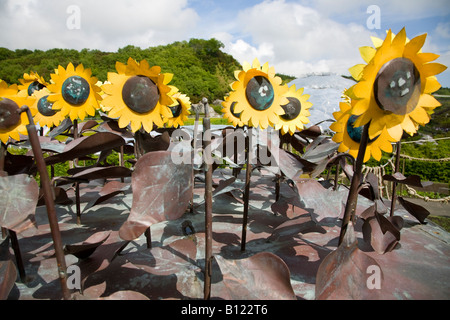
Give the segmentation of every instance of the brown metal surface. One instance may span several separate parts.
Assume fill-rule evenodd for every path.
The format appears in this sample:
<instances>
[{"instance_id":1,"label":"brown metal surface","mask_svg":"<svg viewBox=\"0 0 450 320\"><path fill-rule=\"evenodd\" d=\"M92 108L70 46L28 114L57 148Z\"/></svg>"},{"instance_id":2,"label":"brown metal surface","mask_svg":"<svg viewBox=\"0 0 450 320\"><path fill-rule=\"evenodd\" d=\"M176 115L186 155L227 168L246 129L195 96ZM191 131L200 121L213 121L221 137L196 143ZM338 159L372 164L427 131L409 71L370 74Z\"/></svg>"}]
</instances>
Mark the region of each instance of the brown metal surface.
<instances>
[{"instance_id":1,"label":"brown metal surface","mask_svg":"<svg viewBox=\"0 0 450 320\"><path fill-rule=\"evenodd\" d=\"M362 171L363 161L367 146L369 137L368 135L369 127L370 122L364 126L357 158L355 164L355 168L350 187L344 213L340 235L339 239L339 243L342 243L348 225L351 220L352 222L355 216L359 188L362 181Z\"/></svg>"},{"instance_id":2,"label":"brown metal surface","mask_svg":"<svg viewBox=\"0 0 450 320\"><path fill-rule=\"evenodd\" d=\"M216 256L216 260L222 273L223 281L229 295L228 299L245 300L295 300L296 298L290 282L290 272L288 267L279 257L272 253L266 252L262 252L254 255L248 258L237 260L227 260L220 256Z\"/></svg>"},{"instance_id":3,"label":"brown metal surface","mask_svg":"<svg viewBox=\"0 0 450 320\"><path fill-rule=\"evenodd\" d=\"M125 144L125 140L120 136L116 134L108 132L99 132L93 135L79 138L68 143L65 147L63 152L49 157L45 158L46 165L49 165L74 159L101 151L115 148Z\"/></svg>"},{"instance_id":4,"label":"brown metal surface","mask_svg":"<svg viewBox=\"0 0 450 320\"><path fill-rule=\"evenodd\" d=\"M327 256L320 265L316 275L315 296L318 300L327 299L352 299L356 300L369 299L375 299L379 298L379 290L370 290L367 285L368 276L367 271L369 267L374 266L380 268L377 261L367 255L358 248L352 221L350 221L347 226L347 230L341 243L338 248Z\"/></svg>"},{"instance_id":5,"label":"brown metal surface","mask_svg":"<svg viewBox=\"0 0 450 320\"><path fill-rule=\"evenodd\" d=\"M67 286L67 281L66 264L62 246L62 242L53 198L52 189L45 162L42 153L32 115L28 107L21 107L21 112L26 112L30 124L27 127L27 131L32 148L38 170L40 174L41 184L44 191L44 195L49 223L51 228L51 232L56 255L57 265L57 269L64 300L70 299L70 292Z\"/></svg>"},{"instance_id":6,"label":"brown metal surface","mask_svg":"<svg viewBox=\"0 0 450 320\"><path fill-rule=\"evenodd\" d=\"M111 231L105 231L99 232L94 234L83 242L79 243L72 244L68 244L64 246L64 254L71 254L75 256L80 259L85 259L89 257L95 250L107 240L111 233Z\"/></svg>"},{"instance_id":7,"label":"brown metal surface","mask_svg":"<svg viewBox=\"0 0 450 320\"><path fill-rule=\"evenodd\" d=\"M206 300L210 299L211 295L212 258L212 208L212 176L213 170L212 165L209 161L205 161L204 165L205 173L205 268L204 273L205 277L204 286L204 299ZM211 128L209 113L209 108L205 108L205 116L203 120L204 137L203 142L203 152L208 154L204 155L205 159L212 159L211 148L211 137L207 133Z\"/></svg>"},{"instance_id":8,"label":"brown metal surface","mask_svg":"<svg viewBox=\"0 0 450 320\"><path fill-rule=\"evenodd\" d=\"M430 215L430 211L429 211L425 208L424 207L408 201L402 197L398 197L398 199L401 205L423 225L425 223L425 219Z\"/></svg>"},{"instance_id":9,"label":"brown metal surface","mask_svg":"<svg viewBox=\"0 0 450 320\"><path fill-rule=\"evenodd\" d=\"M7 299L10 292L14 286L17 276L17 274L16 267L12 261L8 259L8 260L4 261L0 261L0 300L5 300Z\"/></svg>"},{"instance_id":10,"label":"brown metal surface","mask_svg":"<svg viewBox=\"0 0 450 320\"><path fill-rule=\"evenodd\" d=\"M11 230L21 231L21 225L27 220L34 216L39 194L39 188L36 181L32 178L24 174L10 176L0 177L0 226L4 227Z\"/></svg>"},{"instance_id":11,"label":"brown metal surface","mask_svg":"<svg viewBox=\"0 0 450 320\"><path fill-rule=\"evenodd\" d=\"M185 213L191 199L192 191L192 165L188 164L174 164L172 160L170 151L156 151L145 154L136 164L132 177L133 202L130 214L127 220L120 229L120 235L122 239L131 241L143 234L145 230L154 223L169 220L177 219Z\"/></svg>"}]
</instances>

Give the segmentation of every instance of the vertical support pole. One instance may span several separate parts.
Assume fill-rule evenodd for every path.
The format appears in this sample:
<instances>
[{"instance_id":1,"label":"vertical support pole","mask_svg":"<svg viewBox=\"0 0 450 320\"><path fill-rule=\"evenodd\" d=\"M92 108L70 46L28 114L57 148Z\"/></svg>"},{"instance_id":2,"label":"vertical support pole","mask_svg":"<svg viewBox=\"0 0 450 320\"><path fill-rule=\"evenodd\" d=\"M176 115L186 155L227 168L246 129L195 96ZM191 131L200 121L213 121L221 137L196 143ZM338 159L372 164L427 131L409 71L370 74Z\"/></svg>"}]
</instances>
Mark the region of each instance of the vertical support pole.
<instances>
[{"instance_id":1,"label":"vertical support pole","mask_svg":"<svg viewBox=\"0 0 450 320\"><path fill-rule=\"evenodd\" d=\"M147 248L150 249L152 248L151 237L151 227L148 227L145 232L144 235L145 233Z\"/></svg>"},{"instance_id":2,"label":"vertical support pole","mask_svg":"<svg viewBox=\"0 0 450 320\"><path fill-rule=\"evenodd\" d=\"M76 221L79 226L81 223L81 214L80 187L80 183L79 182L75 182L75 188L76 208ZM76 119L74 120L73 121L73 132L74 140L78 139L79 135L78 130L78 120ZM73 159L74 166L75 168L78 164L78 159Z\"/></svg>"},{"instance_id":3,"label":"vertical support pole","mask_svg":"<svg viewBox=\"0 0 450 320\"><path fill-rule=\"evenodd\" d=\"M54 246L57 263L58 275L62 288L63 298L66 300L70 299L71 294L67 286L67 270L63 248L54 201L52 188L44 159L42 155L42 151L37 134L32 115L28 107L24 105L20 110L20 112L26 112L30 124L26 126L28 133L34 156L41 180L50 228Z\"/></svg>"},{"instance_id":4,"label":"vertical support pole","mask_svg":"<svg viewBox=\"0 0 450 320\"><path fill-rule=\"evenodd\" d=\"M363 162L365 154L368 141L369 122L364 126L359 149L355 165L354 175L353 175L350 188L346 205L342 224L340 232L339 243L340 245L344 238L347 227L349 222L353 220L356 209L358 194L358 190L361 183Z\"/></svg>"},{"instance_id":5,"label":"vertical support pole","mask_svg":"<svg viewBox=\"0 0 450 320\"><path fill-rule=\"evenodd\" d=\"M203 140L204 163L205 171L205 270L204 293L204 299L209 301L211 294L211 286L212 264L212 168L211 143L211 135L210 130L211 128L209 111L207 107L205 107L205 116L203 119L203 131L204 129Z\"/></svg>"},{"instance_id":6,"label":"vertical support pole","mask_svg":"<svg viewBox=\"0 0 450 320\"><path fill-rule=\"evenodd\" d=\"M196 156L198 146L197 145L198 128L199 118L199 112L200 111L196 110L193 137L193 145L192 143L193 150L191 159L191 163L194 164L195 154ZM195 177L194 170L193 168L192 175L192 187L193 185L192 191L190 207L190 212L194 214L194 197L195 181Z\"/></svg>"},{"instance_id":7,"label":"vertical support pole","mask_svg":"<svg viewBox=\"0 0 450 320\"><path fill-rule=\"evenodd\" d=\"M249 200L250 186L252 167L251 151L250 142L251 128L248 128L246 140L246 176L244 196L244 202L243 223L242 227L241 248L242 253L245 251L246 243L247 226L248 222Z\"/></svg>"},{"instance_id":8,"label":"vertical support pole","mask_svg":"<svg viewBox=\"0 0 450 320\"><path fill-rule=\"evenodd\" d=\"M338 160L338 163L336 165L336 169L334 183L334 188L333 186L334 191L336 191L338 187L339 174L340 168L340 163Z\"/></svg>"},{"instance_id":9,"label":"vertical support pole","mask_svg":"<svg viewBox=\"0 0 450 320\"><path fill-rule=\"evenodd\" d=\"M233 139L234 149L234 163L237 164L238 164L238 140L236 136L235 135ZM232 171L232 175L236 178L237 178L240 170L239 168L233 168ZM238 126L234 128L235 133L238 129L239 131L239 126Z\"/></svg>"},{"instance_id":10,"label":"vertical support pole","mask_svg":"<svg viewBox=\"0 0 450 320\"><path fill-rule=\"evenodd\" d=\"M4 142L0 141L0 171L4 171L6 152L6 146L2 143ZM1 229L2 235L2 239L6 238L7 234L7 229L2 227Z\"/></svg>"},{"instance_id":11,"label":"vertical support pole","mask_svg":"<svg viewBox=\"0 0 450 320\"><path fill-rule=\"evenodd\" d=\"M26 275L24 266L17 236L16 232L12 230L8 230L9 235L11 242L11 246L14 252L15 257L17 265L17 267L21 281L24 283L26 282Z\"/></svg>"},{"instance_id":12,"label":"vertical support pole","mask_svg":"<svg viewBox=\"0 0 450 320\"><path fill-rule=\"evenodd\" d=\"M396 187L397 189L397 184L394 180L392 187L392 193L391 202L390 215L391 217L394 215L395 207L395 203L397 199L397 192ZM400 168L399 169L400 161L401 143L399 140L396 144L396 154L395 169L394 167L395 172L394 173L398 172Z\"/></svg>"}]
</instances>

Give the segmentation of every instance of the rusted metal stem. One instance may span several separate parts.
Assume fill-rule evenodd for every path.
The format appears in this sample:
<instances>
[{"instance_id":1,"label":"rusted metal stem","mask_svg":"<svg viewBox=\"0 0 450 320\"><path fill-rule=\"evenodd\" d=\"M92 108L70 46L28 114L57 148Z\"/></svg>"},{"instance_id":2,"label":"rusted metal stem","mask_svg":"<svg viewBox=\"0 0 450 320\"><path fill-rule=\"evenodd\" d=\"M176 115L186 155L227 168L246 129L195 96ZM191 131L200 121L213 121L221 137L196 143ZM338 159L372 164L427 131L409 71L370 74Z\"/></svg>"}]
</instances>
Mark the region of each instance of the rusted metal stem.
<instances>
[{"instance_id":1,"label":"rusted metal stem","mask_svg":"<svg viewBox=\"0 0 450 320\"><path fill-rule=\"evenodd\" d=\"M20 112L26 112L30 124L26 126L30 142L33 152L42 185L49 223L54 246L57 263L58 276L62 287L63 298L67 300L71 298L70 292L67 286L67 270L63 248L55 207L52 189L45 162L43 157L41 148L31 112L27 106L23 106L20 110Z\"/></svg>"},{"instance_id":2,"label":"rusted metal stem","mask_svg":"<svg viewBox=\"0 0 450 320\"><path fill-rule=\"evenodd\" d=\"M334 183L334 188L333 186L334 191L336 191L338 187L339 173L340 169L340 165L339 160L336 165L336 169Z\"/></svg>"},{"instance_id":3,"label":"rusted metal stem","mask_svg":"<svg viewBox=\"0 0 450 320\"><path fill-rule=\"evenodd\" d=\"M368 137L369 123L364 126L357 158L356 160L354 174L351 183L344 214L339 240L339 244L341 244L344 238L347 227L350 221L353 221L356 209L358 194L358 189L361 183L362 177L362 170L363 162L368 142Z\"/></svg>"},{"instance_id":4,"label":"rusted metal stem","mask_svg":"<svg viewBox=\"0 0 450 320\"><path fill-rule=\"evenodd\" d=\"M6 145L2 144L4 143L0 141L0 171L3 171L5 166L6 149Z\"/></svg>"},{"instance_id":5,"label":"rusted metal stem","mask_svg":"<svg viewBox=\"0 0 450 320\"><path fill-rule=\"evenodd\" d=\"M147 248L150 249L152 248L151 237L151 227L148 227L145 232L145 233Z\"/></svg>"},{"instance_id":6,"label":"rusted metal stem","mask_svg":"<svg viewBox=\"0 0 450 320\"><path fill-rule=\"evenodd\" d=\"M196 110L193 137L193 141L192 145L193 149L191 160L191 163L194 164L195 154L196 156L197 150L197 142L198 130L199 116L199 112L200 111ZM192 175L192 187L193 185L192 191L190 208L190 212L193 213L194 211L194 200L195 180L195 171L193 168Z\"/></svg>"},{"instance_id":7,"label":"rusted metal stem","mask_svg":"<svg viewBox=\"0 0 450 320\"><path fill-rule=\"evenodd\" d=\"M205 116L203 119L203 128L204 132L203 139L203 151L205 154L205 194L205 271L204 294L204 299L206 300L210 299L211 293L212 258L212 161L210 144L211 146L210 121L209 110L205 106Z\"/></svg>"},{"instance_id":8,"label":"rusted metal stem","mask_svg":"<svg viewBox=\"0 0 450 320\"><path fill-rule=\"evenodd\" d=\"M244 196L244 204L243 221L242 228L241 247L241 251L244 252L246 247L246 239L248 219L249 205L250 181L251 181L252 163L250 145L251 128L249 128L246 139L246 176Z\"/></svg>"},{"instance_id":9,"label":"rusted metal stem","mask_svg":"<svg viewBox=\"0 0 450 320\"><path fill-rule=\"evenodd\" d=\"M395 203L397 199L397 182L393 182L392 189L391 206L390 210L390 214L391 218L394 214L395 208ZM394 172L395 173L399 171L400 161L401 143L399 140L396 144L396 158Z\"/></svg>"},{"instance_id":10,"label":"rusted metal stem","mask_svg":"<svg viewBox=\"0 0 450 320\"><path fill-rule=\"evenodd\" d=\"M9 235L11 242L11 246L14 252L15 257L17 265L17 267L21 281L24 283L26 282L26 274L24 266L20 248L16 232L12 230L8 230Z\"/></svg>"},{"instance_id":11,"label":"rusted metal stem","mask_svg":"<svg viewBox=\"0 0 450 320\"><path fill-rule=\"evenodd\" d=\"M5 156L6 150L6 146L0 140L0 171L2 171L4 170L5 160L6 154ZM7 229L3 227L1 227L1 231L2 239L6 238L7 234Z\"/></svg>"}]
</instances>

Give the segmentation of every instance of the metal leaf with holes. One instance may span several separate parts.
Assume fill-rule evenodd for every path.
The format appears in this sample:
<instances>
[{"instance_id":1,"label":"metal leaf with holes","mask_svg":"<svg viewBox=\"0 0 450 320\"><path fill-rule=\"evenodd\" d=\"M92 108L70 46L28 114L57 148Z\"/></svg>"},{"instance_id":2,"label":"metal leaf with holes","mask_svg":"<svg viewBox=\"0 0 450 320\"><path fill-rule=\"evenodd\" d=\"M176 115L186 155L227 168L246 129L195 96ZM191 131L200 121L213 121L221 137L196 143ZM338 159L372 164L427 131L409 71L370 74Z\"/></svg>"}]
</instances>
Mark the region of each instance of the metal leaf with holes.
<instances>
[{"instance_id":1,"label":"metal leaf with holes","mask_svg":"<svg viewBox=\"0 0 450 320\"><path fill-rule=\"evenodd\" d=\"M32 178L24 174L11 176L0 177L0 226L17 232L21 232L21 225L30 218L34 217L39 194L39 190L37 182Z\"/></svg>"},{"instance_id":2,"label":"metal leaf with holes","mask_svg":"<svg viewBox=\"0 0 450 320\"><path fill-rule=\"evenodd\" d=\"M248 258L230 261L220 256L215 257L223 276L223 282L230 296L230 299L281 300L295 300L296 297L290 282L290 273L289 269L283 260L274 254L267 252L263 252L254 255Z\"/></svg>"},{"instance_id":3,"label":"metal leaf with holes","mask_svg":"<svg viewBox=\"0 0 450 320\"><path fill-rule=\"evenodd\" d=\"M375 299L379 298L379 290L370 290L367 285L369 267L379 268L382 280L382 274L381 269L376 261L358 249L356 237L352 223L350 221L343 241L339 247L325 258L320 265L316 277L316 284L315 291L316 299L350 299L354 300L367 299Z\"/></svg>"},{"instance_id":4,"label":"metal leaf with holes","mask_svg":"<svg viewBox=\"0 0 450 320\"><path fill-rule=\"evenodd\" d=\"M120 238L130 241L140 236L151 225L162 221L178 219L183 215L187 208L191 199L193 190L192 181L193 168L191 164L175 164L172 160L170 151L154 151L146 154L138 160L132 175L132 183L133 199L131 211L127 220L120 229Z\"/></svg>"}]
</instances>

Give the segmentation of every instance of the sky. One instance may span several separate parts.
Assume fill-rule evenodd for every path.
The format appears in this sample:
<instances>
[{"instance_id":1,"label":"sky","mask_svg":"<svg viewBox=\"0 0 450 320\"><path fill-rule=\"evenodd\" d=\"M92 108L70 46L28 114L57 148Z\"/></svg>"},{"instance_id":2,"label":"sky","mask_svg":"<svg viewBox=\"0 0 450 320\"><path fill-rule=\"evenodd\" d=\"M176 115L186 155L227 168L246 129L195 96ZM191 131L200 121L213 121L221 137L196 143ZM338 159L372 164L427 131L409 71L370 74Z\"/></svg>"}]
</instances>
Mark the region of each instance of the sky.
<instances>
[{"instance_id":1,"label":"sky","mask_svg":"<svg viewBox=\"0 0 450 320\"><path fill-rule=\"evenodd\" d=\"M0 0L0 46L13 50L17 49L44 50L52 48L67 48L80 50L84 48L111 51L130 45L145 48L195 38L209 39L214 37L224 44L224 51L234 56L240 63L251 62L257 57L261 63L268 62L277 72L298 77L313 73L326 73L349 74L348 68L363 61L359 53L359 46L372 46L371 36L385 38L387 28L396 34L405 26L408 39L427 32L427 38L423 51L439 54L438 62L450 67L450 0L444 0L294 0L221 0L95 0ZM450 70L436 76L443 87L450 87Z\"/></svg>"}]
</instances>

